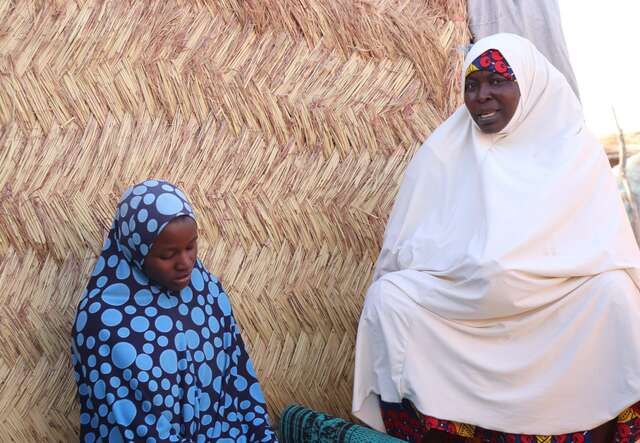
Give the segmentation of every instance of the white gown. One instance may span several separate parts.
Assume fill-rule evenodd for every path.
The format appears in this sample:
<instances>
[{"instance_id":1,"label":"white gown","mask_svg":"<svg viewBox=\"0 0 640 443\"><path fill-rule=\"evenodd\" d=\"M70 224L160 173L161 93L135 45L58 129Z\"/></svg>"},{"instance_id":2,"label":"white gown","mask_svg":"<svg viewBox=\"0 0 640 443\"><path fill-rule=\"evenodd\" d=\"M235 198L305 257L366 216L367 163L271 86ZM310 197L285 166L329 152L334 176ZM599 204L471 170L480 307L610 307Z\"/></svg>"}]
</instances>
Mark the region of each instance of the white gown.
<instances>
[{"instance_id":1,"label":"white gown","mask_svg":"<svg viewBox=\"0 0 640 443\"><path fill-rule=\"evenodd\" d=\"M377 396L390 403L408 399L425 415L511 433L554 435L591 429L611 419L640 399L640 299L638 290L640 255L602 148L585 127L580 105L565 78L525 39L509 34L498 34L477 42L466 57L465 66L490 47L499 49L513 69L522 94L516 113L505 129L494 135L481 133L463 106L438 128L415 155L406 172L387 227L372 286L367 294L357 336L353 407L353 414L377 429L384 430Z\"/></svg>"}]
</instances>

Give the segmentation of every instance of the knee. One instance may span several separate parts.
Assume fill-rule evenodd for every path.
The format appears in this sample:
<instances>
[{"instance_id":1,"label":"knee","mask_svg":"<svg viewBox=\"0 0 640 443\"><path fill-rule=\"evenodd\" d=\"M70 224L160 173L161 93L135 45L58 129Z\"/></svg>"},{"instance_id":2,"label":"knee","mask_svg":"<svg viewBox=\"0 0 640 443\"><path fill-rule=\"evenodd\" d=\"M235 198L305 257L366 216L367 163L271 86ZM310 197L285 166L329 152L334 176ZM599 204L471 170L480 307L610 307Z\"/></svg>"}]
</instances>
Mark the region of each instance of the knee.
<instances>
[{"instance_id":1,"label":"knee","mask_svg":"<svg viewBox=\"0 0 640 443\"><path fill-rule=\"evenodd\" d=\"M370 286L365 299L365 303L364 312L375 313L375 317L402 316L406 316L411 310L411 301L396 285L384 280L378 280Z\"/></svg>"},{"instance_id":2,"label":"knee","mask_svg":"<svg viewBox=\"0 0 640 443\"><path fill-rule=\"evenodd\" d=\"M592 285L599 290L605 291L611 294L614 294L622 292L627 293L637 293L638 290L628 273L622 270L616 270L614 271L609 271L596 275L592 280Z\"/></svg>"}]
</instances>

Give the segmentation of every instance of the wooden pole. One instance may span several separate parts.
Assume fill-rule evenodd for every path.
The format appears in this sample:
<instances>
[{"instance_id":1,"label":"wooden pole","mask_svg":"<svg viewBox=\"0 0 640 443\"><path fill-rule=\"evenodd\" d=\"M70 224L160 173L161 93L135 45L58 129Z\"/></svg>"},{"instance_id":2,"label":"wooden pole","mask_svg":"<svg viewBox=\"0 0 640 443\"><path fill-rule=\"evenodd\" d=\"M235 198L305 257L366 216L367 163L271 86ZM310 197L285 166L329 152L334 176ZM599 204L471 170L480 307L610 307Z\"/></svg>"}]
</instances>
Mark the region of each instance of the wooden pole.
<instances>
[{"instance_id":1,"label":"wooden pole","mask_svg":"<svg viewBox=\"0 0 640 443\"><path fill-rule=\"evenodd\" d=\"M640 217L637 202L632 192L627 176L626 165L627 167L627 153L626 144L623 131L619 124L614 106L612 108L613 116L618 130L619 144L619 173L624 192L623 196L627 201L631 209L631 224L636 240L640 242Z\"/></svg>"}]
</instances>

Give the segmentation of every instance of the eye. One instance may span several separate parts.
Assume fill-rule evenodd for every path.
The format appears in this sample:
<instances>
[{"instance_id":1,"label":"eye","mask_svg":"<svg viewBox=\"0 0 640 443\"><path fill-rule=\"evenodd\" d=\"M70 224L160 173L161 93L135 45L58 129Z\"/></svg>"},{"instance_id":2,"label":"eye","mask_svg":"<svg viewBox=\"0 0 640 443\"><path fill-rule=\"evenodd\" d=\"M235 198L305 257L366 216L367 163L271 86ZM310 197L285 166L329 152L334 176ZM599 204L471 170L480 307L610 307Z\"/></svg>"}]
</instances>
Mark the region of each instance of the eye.
<instances>
[{"instance_id":1,"label":"eye","mask_svg":"<svg viewBox=\"0 0 640 443\"><path fill-rule=\"evenodd\" d=\"M491 84L494 85L499 85L505 82L507 80L502 77L495 77L491 80Z\"/></svg>"},{"instance_id":2,"label":"eye","mask_svg":"<svg viewBox=\"0 0 640 443\"><path fill-rule=\"evenodd\" d=\"M466 91L470 91L474 89L476 85L472 82L466 82L465 85L464 90Z\"/></svg>"},{"instance_id":3,"label":"eye","mask_svg":"<svg viewBox=\"0 0 640 443\"><path fill-rule=\"evenodd\" d=\"M171 259L174 255L174 253L163 253L165 254L161 254L157 257L160 258L162 260L167 260Z\"/></svg>"}]
</instances>

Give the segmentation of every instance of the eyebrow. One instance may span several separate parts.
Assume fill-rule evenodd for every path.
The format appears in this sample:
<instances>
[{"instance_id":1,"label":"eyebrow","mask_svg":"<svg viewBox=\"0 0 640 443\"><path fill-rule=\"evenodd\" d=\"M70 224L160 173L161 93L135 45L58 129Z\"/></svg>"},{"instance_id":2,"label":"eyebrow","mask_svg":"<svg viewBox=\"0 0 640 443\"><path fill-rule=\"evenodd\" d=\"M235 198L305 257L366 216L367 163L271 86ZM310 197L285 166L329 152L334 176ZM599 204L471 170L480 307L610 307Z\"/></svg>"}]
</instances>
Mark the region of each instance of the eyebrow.
<instances>
[{"instance_id":1,"label":"eyebrow","mask_svg":"<svg viewBox=\"0 0 640 443\"><path fill-rule=\"evenodd\" d=\"M179 248L172 246L167 246L165 247L161 247L161 251L164 252L168 252L177 250ZM188 244L193 242L197 240L198 238L198 234L196 234L193 238L189 240Z\"/></svg>"}]
</instances>

